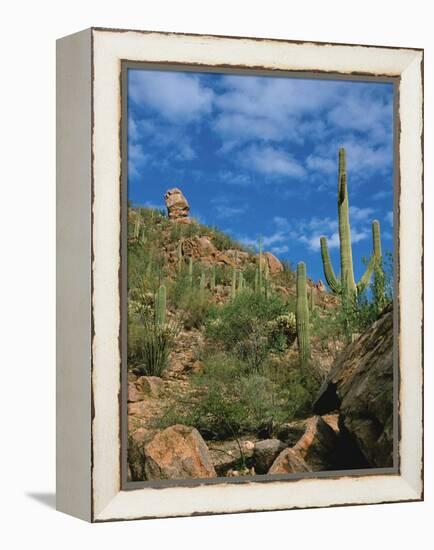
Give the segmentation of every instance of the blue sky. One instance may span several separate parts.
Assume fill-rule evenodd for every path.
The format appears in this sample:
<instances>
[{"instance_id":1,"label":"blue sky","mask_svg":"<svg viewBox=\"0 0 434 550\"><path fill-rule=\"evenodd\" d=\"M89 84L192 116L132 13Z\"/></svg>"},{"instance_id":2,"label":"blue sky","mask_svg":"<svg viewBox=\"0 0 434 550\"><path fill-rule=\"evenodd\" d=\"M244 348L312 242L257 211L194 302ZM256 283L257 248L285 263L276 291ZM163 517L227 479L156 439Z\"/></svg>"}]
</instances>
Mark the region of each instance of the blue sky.
<instances>
[{"instance_id":1,"label":"blue sky","mask_svg":"<svg viewBox=\"0 0 434 550\"><path fill-rule=\"evenodd\" d=\"M371 221L377 219L381 222L383 251L392 250L393 122L393 84L325 80L130 69L128 76L128 196L132 204L164 208L164 192L171 187L180 187L190 203L191 215L202 223L216 226L246 244L254 245L261 234L265 249L295 264L303 259L307 264L309 277L324 279L319 248L320 235L328 237L335 270L339 271L339 243L337 231L337 156L340 145L346 147L353 250L356 277L360 277L364 267L362 259L371 252Z\"/></svg>"}]
</instances>

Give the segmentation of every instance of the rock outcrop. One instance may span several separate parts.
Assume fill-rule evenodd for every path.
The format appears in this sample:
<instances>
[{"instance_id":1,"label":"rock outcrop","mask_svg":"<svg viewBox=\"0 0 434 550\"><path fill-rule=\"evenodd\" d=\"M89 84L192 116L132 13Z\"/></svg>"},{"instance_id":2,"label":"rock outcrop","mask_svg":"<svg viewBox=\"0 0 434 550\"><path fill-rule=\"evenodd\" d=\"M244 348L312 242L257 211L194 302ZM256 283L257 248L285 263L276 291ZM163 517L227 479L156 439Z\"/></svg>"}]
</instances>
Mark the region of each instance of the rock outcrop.
<instances>
[{"instance_id":1,"label":"rock outcrop","mask_svg":"<svg viewBox=\"0 0 434 550\"><path fill-rule=\"evenodd\" d=\"M317 414L322 414L339 409L339 427L342 433L347 433L352 438L370 467L388 467L393 465L393 313L391 305L382 314L376 322L343 352L322 387L313 408Z\"/></svg>"},{"instance_id":2,"label":"rock outcrop","mask_svg":"<svg viewBox=\"0 0 434 550\"><path fill-rule=\"evenodd\" d=\"M202 437L195 428L182 425L173 425L157 433L143 448L144 460L144 471L146 480L204 478L217 477L207 446Z\"/></svg>"},{"instance_id":3,"label":"rock outcrop","mask_svg":"<svg viewBox=\"0 0 434 550\"><path fill-rule=\"evenodd\" d=\"M263 255L264 260L268 263L269 272L272 274L275 274L283 271L283 265L277 257L275 256L270 252L265 252Z\"/></svg>"},{"instance_id":4,"label":"rock outcrop","mask_svg":"<svg viewBox=\"0 0 434 550\"><path fill-rule=\"evenodd\" d=\"M181 247L183 256L193 258L194 260L198 260L205 265L222 264L231 266L235 266L236 264L233 259L231 259L229 255L218 250L214 245L209 236L195 236L184 238L182 241Z\"/></svg>"},{"instance_id":5,"label":"rock outcrop","mask_svg":"<svg viewBox=\"0 0 434 550\"><path fill-rule=\"evenodd\" d=\"M281 428L280 433L280 437L284 438L286 444L293 445L282 451L271 466L269 473L292 473L302 471L325 471L335 469L335 457L339 434L324 420L319 416L315 416L305 420L288 424Z\"/></svg>"},{"instance_id":6,"label":"rock outcrop","mask_svg":"<svg viewBox=\"0 0 434 550\"><path fill-rule=\"evenodd\" d=\"M169 219L180 222L188 223L192 220L189 217L190 208L187 200L180 189L174 188L170 189L166 192L164 197Z\"/></svg>"}]
</instances>

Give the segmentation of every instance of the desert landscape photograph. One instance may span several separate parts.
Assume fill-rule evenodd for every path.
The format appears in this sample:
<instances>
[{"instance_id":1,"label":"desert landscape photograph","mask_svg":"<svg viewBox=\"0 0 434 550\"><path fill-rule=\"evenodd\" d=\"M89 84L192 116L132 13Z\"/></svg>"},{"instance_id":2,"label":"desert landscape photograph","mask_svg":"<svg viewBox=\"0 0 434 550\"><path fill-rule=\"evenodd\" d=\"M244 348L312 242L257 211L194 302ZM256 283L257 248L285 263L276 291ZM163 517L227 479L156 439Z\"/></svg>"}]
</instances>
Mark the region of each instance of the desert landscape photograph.
<instances>
[{"instance_id":1,"label":"desert landscape photograph","mask_svg":"<svg viewBox=\"0 0 434 550\"><path fill-rule=\"evenodd\" d=\"M256 480L328 472L371 471L395 466L394 331L394 86L385 82L129 68L128 72L126 133L127 137L127 293L126 300L127 346L128 482L228 479Z\"/></svg>"}]
</instances>

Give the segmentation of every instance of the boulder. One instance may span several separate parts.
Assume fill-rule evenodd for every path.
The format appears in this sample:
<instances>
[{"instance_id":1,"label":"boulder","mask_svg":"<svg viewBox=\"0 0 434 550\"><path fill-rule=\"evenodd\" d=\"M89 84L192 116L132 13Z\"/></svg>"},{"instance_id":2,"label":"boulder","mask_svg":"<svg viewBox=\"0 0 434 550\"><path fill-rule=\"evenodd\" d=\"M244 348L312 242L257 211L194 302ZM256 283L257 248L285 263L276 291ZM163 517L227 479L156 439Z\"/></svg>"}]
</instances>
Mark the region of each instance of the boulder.
<instances>
[{"instance_id":1,"label":"boulder","mask_svg":"<svg viewBox=\"0 0 434 550\"><path fill-rule=\"evenodd\" d=\"M210 454L204 440L195 428L182 425L175 425L158 432L144 447L145 464L144 469L147 480L203 478L216 477L216 472L212 462Z\"/></svg>"},{"instance_id":2,"label":"boulder","mask_svg":"<svg viewBox=\"0 0 434 550\"><path fill-rule=\"evenodd\" d=\"M242 266L249 261L249 254L250 253L235 249L229 249L225 251L226 258L227 256L233 265L238 266Z\"/></svg>"},{"instance_id":3,"label":"boulder","mask_svg":"<svg viewBox=\"0 0 434 550\"><path fill-rule=\"evenodd\" d=\"M169 219L176 221L185 222L190 222L189 213L190 208L187 200L180 189L174 188L170 189L166 192L164 197Z\"/></svg>"},{"instance_id":4,"label":"boulder","mask_svg":"<svg viewBox=\"0 0 434 550\"><path fill-rule=\"evenodd\" d=\"M268 266L270 274L275 274L283 271L283 265L277 257L275 256L270 252L265 252L263 255L264 260L268 263Z\"/></svg>"},{"instance_id":5,"label":"boulder","mask_svg":"<svg viewBox=\"0 0 434 550\"><path fill-rule=\"evenodd\" d=\"M267 473L276 458L285 447L285 444L281 441L277 439L267 439L256 442L253 451L253 459L255 472L259 474L263 474Z\"/></svg>"},{"instance_id":6,"label":"boulder","mask_svg":"<svg viewBox=\"0 0 434 550\"><path fill-rule=\"evenodd\" d=\"M192 237L184 238L181 245L183 255L195 259L201 259L208 258L212 259L215 258L218 252L208 236L196 236L198 235Z\"/></svg>"},{"instance_id":7,"label":"boulder","mask_svg":"<svg viewBox=\"0 0 434 550\"><path fill-rule=\"evenodd\" d=\"M307 472L311 471L308 466L299 454L291 448L287 448L280 453L275 460L269 470L267 474L287 474L294 473Z\"/></svg>"},{"instance_id":8,"label":"boulder","mask_svg":"<svg viewBox=\"0 0 434 550\"><path fill-rule=\"evenodd\" d=\"M343 351L322 387L314 404L315 413L322 414L337 410L339 411L339 425L341 432L346 433L351 437L370 467L389 467L393 465L393 316L392 306L386 308L378 320L354 342Z\"/></svg>"},{"instance_id":9,"label":"boulder","mask_svg":"<svg viewBox=\"0 0 434 550\"><path fill-rule=\"evenodd\" d=\"M241 440L237 441L236 440L224 441L213 441L208 443L209 452L215 469L219 476L223 476L228 474L229 470L243 466L243 461L244 459L244 467L251 467L254 448L254 444L249 440Z\"/></svg>"},{"instance_id":10,"label":"boulder","mask_svg":"<svg viewBox=\"0 0 434 550\"><path fill-rule=\"evenodd\" d=\"M143 481L146 479L145 470L145 462L144 447L145 443L151 439L153 435L153 432L144 428L139 428L129 434L128 441L128 475L131 481Z\"/></svg>"},{"instance_id":11,"label":"boulder","mask_svg":"<svg viewBox=\"0 0 434 550\"><path fill-rule=\"evenodd\" d=\"M128 403L133 403L144 400L144 396L141 390L137 387L136 382L129 382L128 385L128 394L127 399Z\"/></svg>"},{"instance_id":12,"label":"boulder","mask_svg":"<svg viewBox=\"0 0 434 550\"><path fill-rule=\"evenodd\" d=\"M138 389L144 394L153 397L159 397L164 387L164 383L162 379L158 377L154 376L141 376L136 380L135 384Z\"/></svg>"}]
</instances>

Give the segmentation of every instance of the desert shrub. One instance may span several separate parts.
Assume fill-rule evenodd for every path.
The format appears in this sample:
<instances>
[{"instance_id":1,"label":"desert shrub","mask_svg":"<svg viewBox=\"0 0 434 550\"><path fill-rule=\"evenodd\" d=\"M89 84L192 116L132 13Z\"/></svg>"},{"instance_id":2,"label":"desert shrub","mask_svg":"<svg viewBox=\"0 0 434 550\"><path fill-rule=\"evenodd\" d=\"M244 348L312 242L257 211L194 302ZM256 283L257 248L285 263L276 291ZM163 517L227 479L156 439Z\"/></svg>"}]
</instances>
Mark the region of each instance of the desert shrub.
<instances>
[{"instance_id":1,"label":"desert shrub","mask_svg":"<svg viewBox=\"0 0 434 550\"><path fill-rule=\"evenodd\" d=\"M206 327L206 334L224 349L228 351L233 351L238 357L246 362L252 370L257 371L271 350L277 351L276 346L277 336L276 331L270 331L270 322L282 315L287 314L287 303L277 295L266 298L263 294L255 293L247 290L240 293L232 300L213 312L209 317Z\"/></svg>"},{"instance_id":2,"label":"desert shrub","mask_svg":"<svg viewBox=\"0 0 434 550\"><path fill-rule=\"evenodd\" d=\"M268 323L269 333L269 338L274 349L283 351L294 343L297 335L296 326L296 318L295 313L291 312L286 314L280 315Z\"/></svg>"},{"instance_id":3,"label":"desert shrub","mask_svg":"<svg viewBox=\"0 0 434 550\"><path fill-rule=\"evenodd\" d=\"M141 324L129 323L128 330L128 364L133 371L140 375L155 376L161 376L167 366L170 353L173 346L177 331L176 325L168 323L161 326L156 321L153 315L148 318L144 319Z\"/></svg>"},{"instance_id":4,"label":"desert shrub","mask_svg":"<svg viewBox=\"0 0 434 550\"><path fill-rule=\"evenodd\" d=\"M206 439L223 439L254 433L263 436L271 436L273 429L282 424L311 413L311 405L319 386L315 378L297 368L293 368L285 361L274 360L270 363L264 363L261 369L256 372L251 372L245 362L227 353L221 352L202 358L204 368L203 372L192 379L195 391L187 400L179 398L167 408L165 414L156 421L157 427L164 427L178 422L196 427Z\"/></svg>"},{"instance_id":5,"label":"desert shrub","mask_svg":"<svg viewBox=\"0 0 434 550\"><path fill-rule=\"evenodd\" d=\"M202 298L199 295L197 291L192 293L190 299L184 308L182 314L182 320L185 329L189 330L193 328L200 328L204 323L213 306L208 297Z\"/></svg>"},{"instance_id":6,"label":"desert shrub","mask_svg":"<svg viewBox=\"0 0 434 550\"><path fill-rule=\"evenodd\" d=\"M248 337L251 332L253 324L262 324L264 332L268 332L267 322L272 320L281 315L287 313L287 305L283 299L276 295L268 298L262 294L246 291L237 295L234 299L220 307L218 311L218 322L214 318L207 326L207 334L215 340L222 343L226 349L231 349L235 346L242 340Z\"/></svg>"}]
</instances>

